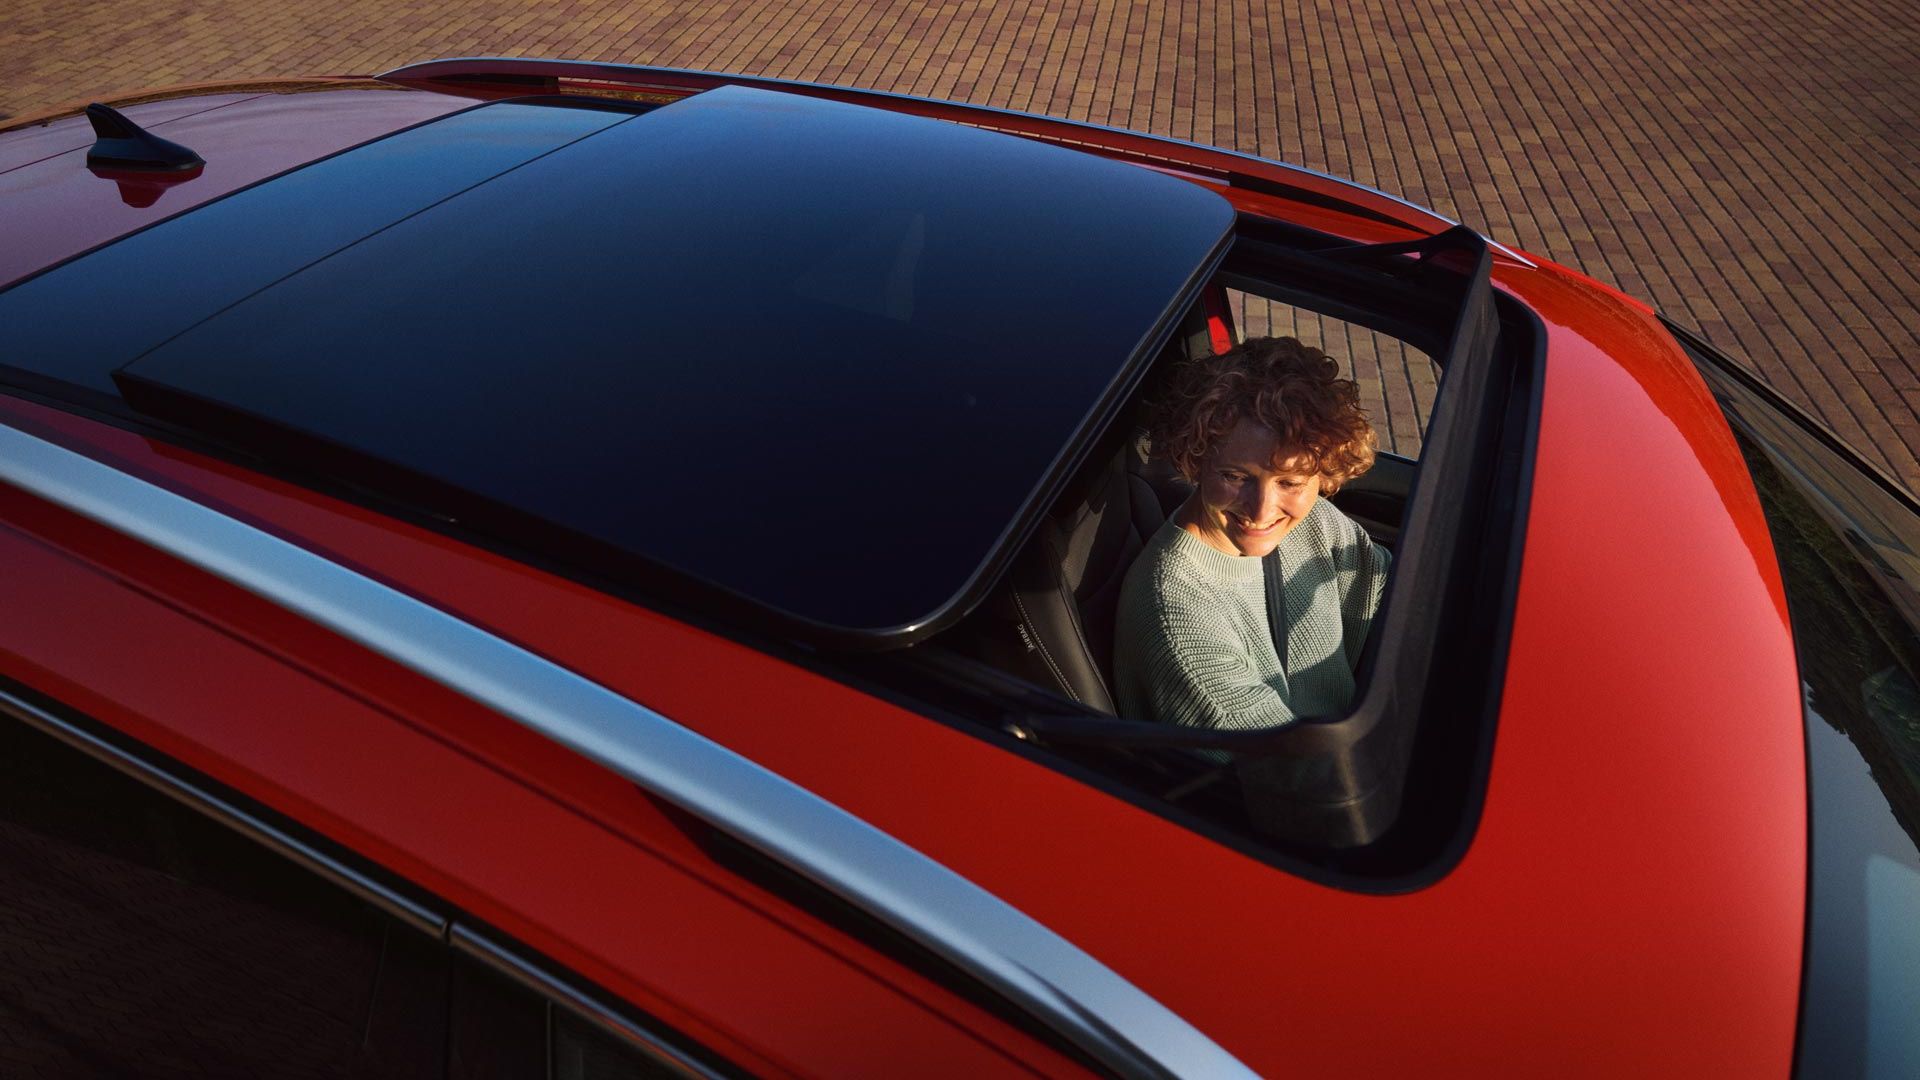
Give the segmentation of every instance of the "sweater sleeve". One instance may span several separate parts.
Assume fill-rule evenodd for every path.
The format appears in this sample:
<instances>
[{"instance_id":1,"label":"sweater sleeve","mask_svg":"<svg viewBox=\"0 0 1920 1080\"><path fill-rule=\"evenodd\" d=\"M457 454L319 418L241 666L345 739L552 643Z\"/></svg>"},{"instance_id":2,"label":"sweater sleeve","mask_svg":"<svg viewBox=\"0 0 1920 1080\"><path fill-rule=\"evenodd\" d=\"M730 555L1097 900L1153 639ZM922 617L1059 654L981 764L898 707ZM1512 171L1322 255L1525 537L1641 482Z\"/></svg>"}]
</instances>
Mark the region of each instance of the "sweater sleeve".
<instances>
[{"instance_id":1,"label":"sweater sleeve","mask_svg":"<svg viewBox=\"0 0 1920 1080\"><path fill-rule=\"evenodd\" d=\"M1222 633L1217 614L1207 610L1200 598L1177 591L1162 596L1149 640L1144 643L1145 669L1142 673L1156 720L1201 727L1238 730L1267 727L1289 722L1296 717L1279 692L1261 678L1246 655L1229 636Z\"/></svg>"}]
</instances>

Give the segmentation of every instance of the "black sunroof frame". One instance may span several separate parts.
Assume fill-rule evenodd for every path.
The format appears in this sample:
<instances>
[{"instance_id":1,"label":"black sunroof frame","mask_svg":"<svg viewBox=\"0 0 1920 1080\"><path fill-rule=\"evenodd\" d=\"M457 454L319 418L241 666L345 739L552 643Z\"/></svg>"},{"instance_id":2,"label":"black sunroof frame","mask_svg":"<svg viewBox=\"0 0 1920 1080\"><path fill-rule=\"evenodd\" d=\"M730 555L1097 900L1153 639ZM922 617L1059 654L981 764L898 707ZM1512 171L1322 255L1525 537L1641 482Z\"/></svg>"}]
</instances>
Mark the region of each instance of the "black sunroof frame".
<instances>
[{"instance_id":1,"label":"black sunroof frame","mask_svg":"<svg viewBox=\"0 0 1920 1080\"><path fill-rule=\"evenodd\" d=\"M1488 715L1482 707L1478 734L1469 715L1442 716L1461 695L1431 691L1455 680L1454 662L1492 670L1476 682L1480 695L1497 694L1524 521L1524 503L1538 413L1538 382L1544 336L1534 319L1532 350L1501 340L1503 318L1490 283L1491 254L1483 238L1463 226L1420 241L1389 245L1331 245L1318 235L1254 218L1242 225L1242 236L1280 280L1260 279L1268 292L1310 272L1314 291L1299 290L1301 304L1420 344L1418 322L1387 315L1382 290L1431 308L1430 284L1397 286L1413 272L1443 268L1458 282L1450 328L1435 355L1442 381L1402 535L1420 539L1401 548L1381 613L1358 672L1362 696L1345 716L1308 718L1277 729L1232 732L1148 723L1056 709L1014 712L1001 725L1014 739L1068 759L1144 760L1140 755L1226 751L1239 760L1268 759L1294 797L1268 801L1266 821L1253 823L1262 847L1288 853L1321 876L1331 867L1341 885L1372 891L1415 887L1452 863L1432 855L1438 845L1462 851L1477 815L1475 795L1443 822L1402 823L1401 810L1412 789L1422 801L1435 787L1477 788L1484 778ZM1235 769L1191 756L1200 766L1174 770L1190 789ZM1417 747L1433 748L1448 762L1411 768ZM1466 656L1481 645L1491 645L1485 656Z\"/></svg>"}]
</instances>

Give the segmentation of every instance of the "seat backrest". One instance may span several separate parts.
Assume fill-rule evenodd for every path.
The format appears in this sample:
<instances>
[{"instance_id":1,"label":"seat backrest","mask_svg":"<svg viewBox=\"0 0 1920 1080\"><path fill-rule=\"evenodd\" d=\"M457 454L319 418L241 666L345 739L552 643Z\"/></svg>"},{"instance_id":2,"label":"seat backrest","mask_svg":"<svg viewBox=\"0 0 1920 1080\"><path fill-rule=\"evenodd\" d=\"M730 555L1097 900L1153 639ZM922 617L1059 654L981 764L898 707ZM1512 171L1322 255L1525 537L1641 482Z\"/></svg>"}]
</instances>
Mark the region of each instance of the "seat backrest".
<instances>
[{"instance_id":1,"label":"seat backrest","mask_svg":"<svg viewBox=\"0 0 1920 1080\"><path fill-rule=\"evenodd\" d=\"M1127 571L1152 536L1193 489L1166 463L1147 460L1142 439L1129 439L1112 454L1101 457L1056 504L989 600L950 639L980 659L1102 712L1117 713L1113 691L1113 655L1119 597ZM1163 363L1224 350L1233 341L1224 291L1212 285L1189 314L1163 356Z\"/></svg>"},{"instance_id":2,"label":"seat backrest","mask_svg":"<svg viewBox=\"0 0 1920 1080\"><path fill-rule=\"evenodd\" d=\"M1094 709L1114 713L1112 659L1119 594L1128 568L1167 515L1160 496L1139 470L1138 451L1130 444L1104 460L1059 501L1011 569L984 612L990 626L980 629L982 658Z\"/></svg>"}]
</instances>

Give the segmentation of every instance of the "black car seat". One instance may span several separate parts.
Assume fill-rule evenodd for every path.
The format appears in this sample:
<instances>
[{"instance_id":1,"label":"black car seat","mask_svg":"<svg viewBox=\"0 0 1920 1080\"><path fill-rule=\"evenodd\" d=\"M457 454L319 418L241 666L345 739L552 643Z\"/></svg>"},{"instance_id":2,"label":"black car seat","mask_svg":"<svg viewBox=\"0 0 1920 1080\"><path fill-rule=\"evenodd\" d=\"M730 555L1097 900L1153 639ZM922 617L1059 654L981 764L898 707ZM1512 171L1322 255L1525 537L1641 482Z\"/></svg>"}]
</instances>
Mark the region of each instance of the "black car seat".
<instances>
[{"instance_id":1,"label":"black car seat","mask_svg":"<svg viewBox=\"0 0 1920 1080\"><path fill-rule=\"evenodd\" d=\"M972 619L973 650L981 659L1098 711L1116 713L1112 661L1119 595L1127 572L1147 541L1185 497L1187 486L1169 470L1149 469L1135 440L1098 459L1058 501L981 611Z\"/></svg>"},{"instance_id":2,"label":"black car seat","mask_svg":"<svg viewBox=\"0 0 1920 1080\"><path fill-rule=\"evenodd\" d=\"M1094 709L1115 712L1112 684L1112 650L1119 592L1128 567L1165 518L1155 492L1127 464L1135 453L1130 445L1104 457L1057 502L978 616L985 624L974 629L982 659Z\"/></svg>"},{"instance_id":3,"label":"black car seat","mask_svg":"<svg viewBox=\"0 0 1920 1080\"><path fill-rule=\"evenodd\" d=\"M1101 712L1117 713L1113 677L1113 654L1119 596L1126 573L1146 543L1191 491L1191 486L1164 463L1149 461L1140 433L1127 433L1111 451L1098 455L1054 505L999 586L955 638L980 659ZM1211 290L1167 348L1167 361L1224 348L1224 293L1216 298Z\"/></svg>"}]
</instances>

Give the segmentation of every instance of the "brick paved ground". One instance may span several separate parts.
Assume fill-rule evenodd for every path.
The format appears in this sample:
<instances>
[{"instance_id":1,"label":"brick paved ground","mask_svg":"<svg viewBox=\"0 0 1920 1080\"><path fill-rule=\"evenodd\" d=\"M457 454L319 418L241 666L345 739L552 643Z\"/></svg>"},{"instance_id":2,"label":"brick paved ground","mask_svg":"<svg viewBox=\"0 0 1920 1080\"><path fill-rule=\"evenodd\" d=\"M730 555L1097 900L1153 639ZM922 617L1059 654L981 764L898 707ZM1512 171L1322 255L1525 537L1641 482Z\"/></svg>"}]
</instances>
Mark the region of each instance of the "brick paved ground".
<instances>
[{"instance_id":1,"label":"brick paved ground","mask_svg":"<svg viewBox=\"0 0 1920 1080\"><path fill-rule=\"evenodd\" d=\"M1920 487L1920 61L1920 9L1910 0L1518 0L1462 4L1432 0L1316 0L1289 4L1060 0L614 2L610 0L139 0L0 0L0 112L23 116L79 97L173 82L291 74L366 73L433 56L504 53L640 62L811 79L1009 106L1221 144L1347 176L1398 193L1646 298L1744 359L1912 486Z\"/></svg>"}]
</instances>

